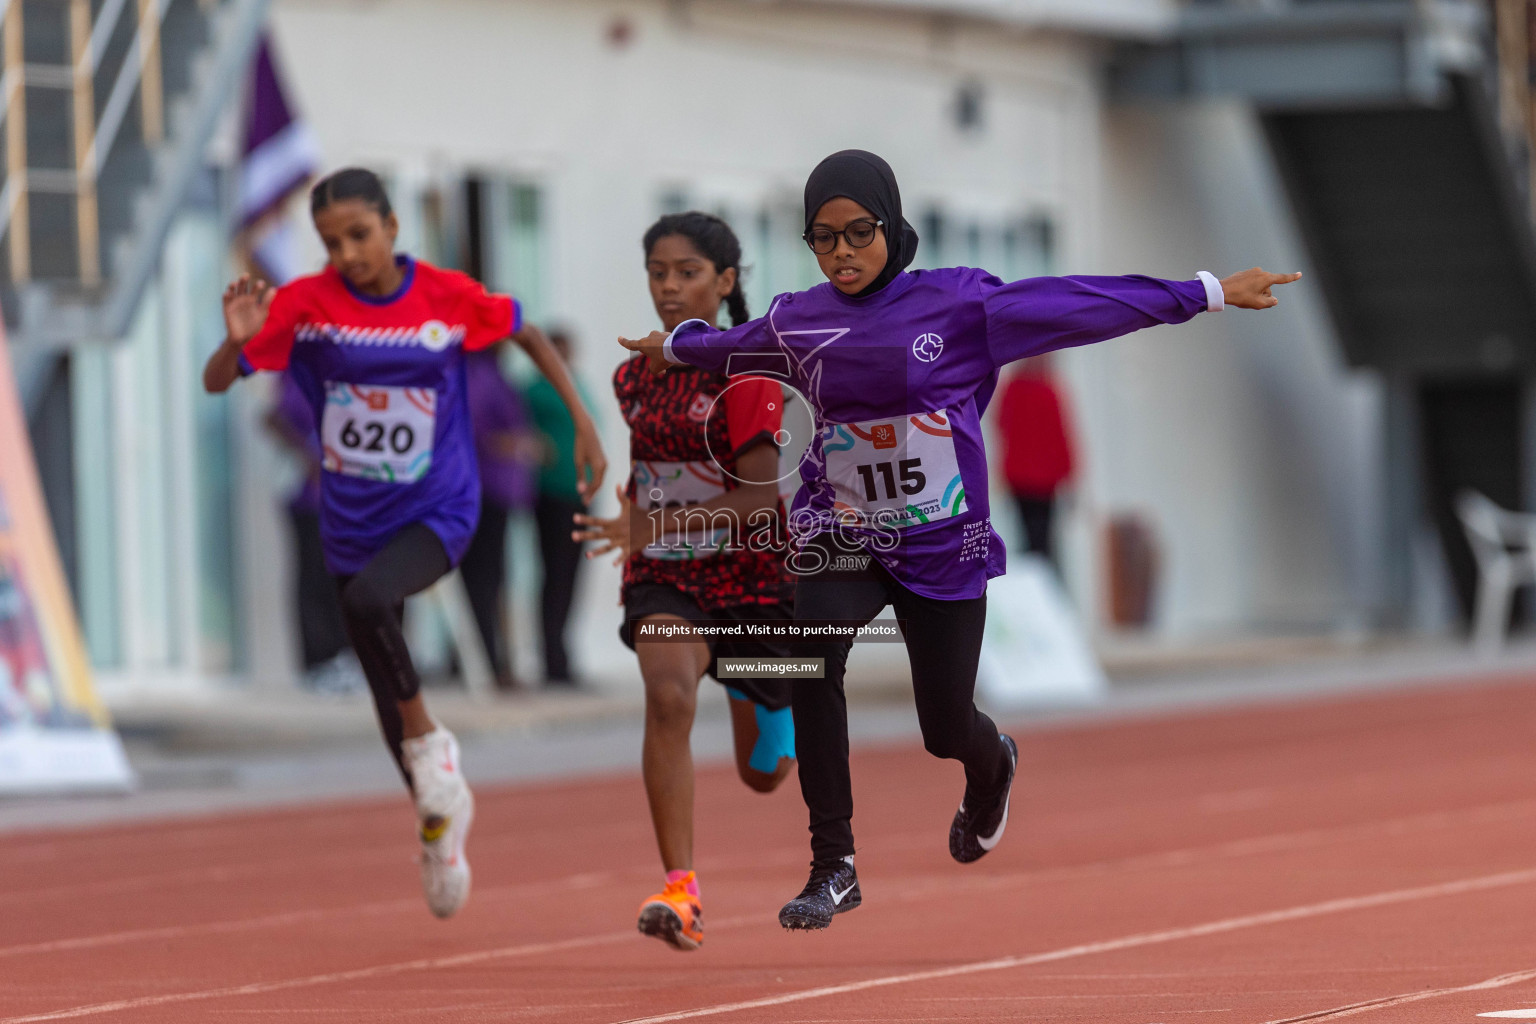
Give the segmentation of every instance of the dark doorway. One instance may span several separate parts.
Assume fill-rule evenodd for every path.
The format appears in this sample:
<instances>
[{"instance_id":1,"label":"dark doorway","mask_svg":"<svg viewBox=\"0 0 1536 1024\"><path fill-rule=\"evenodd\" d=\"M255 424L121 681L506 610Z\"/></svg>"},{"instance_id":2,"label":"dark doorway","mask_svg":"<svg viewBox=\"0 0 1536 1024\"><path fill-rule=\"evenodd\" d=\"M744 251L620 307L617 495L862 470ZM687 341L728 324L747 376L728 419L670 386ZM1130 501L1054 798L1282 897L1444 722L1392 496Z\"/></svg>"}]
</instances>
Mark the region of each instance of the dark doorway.
<instances>
[{"instance_id":1,"label":"dark doorway","mask_svg":"<svg viewBox=\"0 0 1536 1024\"><path fill-rule=\"evenodd\" d=\"M463 268L467 274L483 284L487 282L487 267L485 229L486 224L485 203L485 183L481 178L472 176L465 179L464 188L466 239Z\"/></svg>"},{"instance_id":2,"label":"dark doorway","mask_svg":"<svg viewBox=\"0 0 1536 1024\"><path fill-rule=\"evenodd\" d=\"M1502 377L1455 381L1423 382L1418 389L1426 503L1439 535L1453 581L1463 619L1469 621L1476 588L1477 566L1455 511L1455 498L1463 489L1474 488L1505 509L1523 509L1522 382L1515 378ZM1517 605L1516 617L1523 617L1523 608Z\"/></svg>"}]
</instances>

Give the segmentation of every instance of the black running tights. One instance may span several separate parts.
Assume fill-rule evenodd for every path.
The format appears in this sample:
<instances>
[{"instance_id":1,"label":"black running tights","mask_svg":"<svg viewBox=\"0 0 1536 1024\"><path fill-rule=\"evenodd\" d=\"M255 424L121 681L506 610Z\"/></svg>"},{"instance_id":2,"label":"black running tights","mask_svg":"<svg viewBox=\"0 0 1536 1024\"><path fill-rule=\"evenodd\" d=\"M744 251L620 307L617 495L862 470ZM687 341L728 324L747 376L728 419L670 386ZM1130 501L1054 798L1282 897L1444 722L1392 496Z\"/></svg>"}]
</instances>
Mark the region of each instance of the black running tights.
<instances>
[{"instance_id":1,"label":"black running tights","mask_svg":"<svg viewBox=\"0 0 1536 1024\"><path fill-rule=\"evenodd\" d=\"M417 697L421 685L402 632L404 599L430 586L452 568L438 535L425 525L416 522L404 528L357 574L337 576L344 620L356 654L369 682L384 738L408 785L410 781L403 762L403 723L398 703Z\"/></svg>"},{"instance_id":2,"label":"black running tights","mask_svg":"<svg viewBox=\"0 0 1536 1024\"><path fill-rule=\"evenodd\" d=\"M1005 781L1006 764L995 723L974 706L974 687L985 621L985 596L964 600L940 600L922 597L899 583L874 559L861 554L854 556L853 568L837 568L797 578L794 619L800 623L827 622L868 623L889 603L902 627L911 670L917 712L925 747L934 756L962 761L969 791L979 796L995 794ZM809 815L813 859L853 855L852 800L844 677L851 641L834 640L796 645L795 656L824 658L824 679L794 679L792 695L800 784ZM829 544L820 545L834 559L839 555Z\"/></svg>"}]
</instances>

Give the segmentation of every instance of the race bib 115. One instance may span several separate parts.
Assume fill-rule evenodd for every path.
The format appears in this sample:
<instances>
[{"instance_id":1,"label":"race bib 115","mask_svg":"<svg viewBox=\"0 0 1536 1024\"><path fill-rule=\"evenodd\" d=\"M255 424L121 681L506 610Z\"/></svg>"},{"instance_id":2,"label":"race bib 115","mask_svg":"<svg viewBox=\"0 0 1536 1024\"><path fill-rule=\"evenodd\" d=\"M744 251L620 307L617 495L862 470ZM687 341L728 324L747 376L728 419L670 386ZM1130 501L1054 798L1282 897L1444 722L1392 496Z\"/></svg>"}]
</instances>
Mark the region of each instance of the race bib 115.
<instances>
[{"instance_id":1,"label":"race bib 115","mask_svg":"<svg viewBox=\"0 0 1536 1024\"><path fill-rule=\"evenodd\" d=\"M363 385L327 381L326 403L321 425L324 470L333 473L399 483L412 483L425 475L431 465L434 439L437 395L434 389Z\"/></svg>"},{"instance_id":2,"label":"race bib 115","mask_svg":"<svg viewBox=\"0 0 1536 1024\"><path fill-rule=\"evenodd\" d=\"M834 488L834 513L854 520L853 525L868 525L872 522L899 529L958 516L967 510L964 488L957 462L951 426L944 411L824 426L820 436L827 478Z\"/></svg>"}]
</instances>

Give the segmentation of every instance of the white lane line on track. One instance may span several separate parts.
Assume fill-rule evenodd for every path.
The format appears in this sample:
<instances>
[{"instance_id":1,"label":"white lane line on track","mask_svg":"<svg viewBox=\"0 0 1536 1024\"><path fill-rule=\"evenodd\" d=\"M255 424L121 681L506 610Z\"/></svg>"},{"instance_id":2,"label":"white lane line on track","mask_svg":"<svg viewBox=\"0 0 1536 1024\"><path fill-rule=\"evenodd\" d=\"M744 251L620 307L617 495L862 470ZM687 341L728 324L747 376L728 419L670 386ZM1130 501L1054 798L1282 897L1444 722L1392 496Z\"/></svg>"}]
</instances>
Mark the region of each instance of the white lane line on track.
<instances>
[{"instance_id":1,"label":"white lane line on track","mask_svg":"<svg viewBox=\"0 0 1536 1024\"><path fill-rule=\"evenodd\" d=\"M1536 882L1536 868L1426 886L1339 899L1214 921L1192 926L1139 934L1028 955L1004 957L924 971L886 976L772 996L626 1020L620 1024L656 1024L721 1015L902 984L990 972L1059 961L1352 911Z\"/></svg>"},{"instance_id":2,"label":"white lane line on track","mask_svg":"<svg viewBox=\"0 0 1536 1024\"><path fill-rule=\"evenodd\" d=\"M4 947L0 947L0 959L14 957L93 949L136 942L185 938L194 935L218 934L310 923L338 913L362 915L420 908L421 898L412 898L378 902L328 910L322 909L279 913L248 918L232 919L198 924L138 929Z\"/></svg>"},{"instance_id":3,"label":"white lane line on track","mask_svg":"<svg viewBox=\"0 0 1536 1024\"><path fill-rule=\"evenodd\" d=\"M632 941L636 934L632 929L621 932L491 949L373 966L290 979L120 1000L31 1015L0 1018L0 1024L26 1024L101 1015L160 1006L222 998L255 995L408 973L466 966L486 962ZM711 930L737 926L759 918L752 916L711 922Z\"/></svg>"},{"instance_id":4,"label":"white lane line on track","mask_svg":"<svg viewBox=\"0 0 1536 1024\"><path fill-rule=\"evenodd\" d=\"M1465 809L1458 812L1436 812L1325 829L1303 830L1073 865L934 882L902 891L896 898L910 902L939 893L950 895L1066 880L1118 871L1192 866L1226 859L1303 849L1335 842L1400 835L1422 829L1483 824L1527 816L1536 806L1536 801L1519 801ZM419 907L419 900L413 898L193 924L130 930L0 947L0 959L100 948L108 946L286 926L301 921L390 911L398 907ZM589 888L621 878L619 873L588 872L553 882L554 887ZM477 889L477 899L551 890L550 881ZM776 859L721 860L710 865L714 872L771 867Z\"/></svg>"},{"instance_id":5,"label":"white lane line on track","mask_svg":"<svg viewBox=\"0 0 1536 1024\"><path fill-rule=\"evenodd\" d=\"M0 947L0 959L98 948L135 942L187 938L197 935L230 933L319 921L331 917L413 911L422 907L421 899L416 897L363 903L330 908L295 911L201 923L129 930ZM588 872L554 880L480 888L475 893L477 901L512 899L555 890L563 892L594 888L615 880L613 874Z\"/></svg>"},{"instance_id":6,"label":"white lane line on track","mask_svg":"<svg viewBox=\"0 0 1536 1024\"><path fill-rule=\"evenodd\" d=\"M35 903L53 897L77 899L95 895L113 895L162 887L179 889L194 881L209 883L230 883L239 879L291 871L291 861L276 861L269 856L257 861L183 869L156 873L49 886L0 891L0 904L27 902ZM347 849L305 858L304 863L311 870L333 866L354 873L368 863L393 863L403 865L414 863L415 848L403 842L398 845L373 845L360 849ZM487 836L476 840L476 851L514 844L522 840L514 836Z\"/></svg>"},{"instance_id":7,"label":"white lane line on track","mask_svg":"<svg viewBox=\"0 0 1536 1024\"><path fill-rule=\"evenodd\" d=\"M1495 989L1536 979L1536 969L1502 975L1466 985L1424 990L1365 1001L1331 1009L1264 1022L1267 1024L1301 1024L1305 1022L1332 1020L1415 1002L1461 993Z\"/></svg>"},{"instance_id":8,"label":"white lane line on track","mask_svg":"<svg viewBox=\"0 0 1536 1024\"><path fill-rule=\"evenodd\" d=\"M1001 958L927 971L888 976L764 998L630 1020L623 1024L651 1024L717 1015L910 982L945 978L1064 960L1356 910L1536 882L1535 868L1427 886L1338 899L1210 922L1188 927L1140 934L1029 955ZM451 968L486 962L633 941L634 931L491 949L281 980L114 1001L37 1014L0 1018L0 1024L25 1024L103 1015L129 1010L221 998L254 995L416 972ZM712 930L759 922L760 914L712 922Z\"/></svg>"},{"instance_id":9,"label":"white lane line on track","mask_svg":"<svg viewBox=\"0 0 1536 1024\"><path fill-rule=\"evenodd\" d=\"M1210 851L1219 850L1219 856L1237 856L1284 851L1342 841L1458 825L1524 818L1536 808L1536 799L1527 799L1438 811L1320 829L1300 830L1194 847L1020 873L1032 881L1064 879L1128 867L1164 867L1205 859ZM263 860L53 886L0 890L0 903L39 902L52 897L83 898L165 887L184 888L189 882L222 883L273 871L273 860ZM412 855L391 849L349 850L307 860L311 868L333 864L355 870L359 858L406 863ZM920 830L885 837L881 843L887 850L931 847L931 830ZM783 862L783 855L776 853L772 857L730 858L713 863L712 869L759 868ZM514 842L515 836L490 836L477 840L477 848ZM800 855L800 846L784 849L784 854Z\"/></svg>"},{"instance_id":10,"label":"white lane line on track","mask_svg":"<svg viewBox=\"0 0 1536 1024\"><path fill-rule=\"evenodd\" d=\"M920 898L934 893L970 893L1027 884L1068 881L1125 870L1160 869L1198 866L1216 861L1308 849L1336 843L1403 836L1423 830L1495 823L1508 820L1525 821L1536 807L1536 801L1521 801L1512 803L1486 805L1461 812L1443 811L1321 829L1300 830L1086 863L988 875L957 880L935 879L902 893L905 898Z\"/></svg>"}]
</instances>

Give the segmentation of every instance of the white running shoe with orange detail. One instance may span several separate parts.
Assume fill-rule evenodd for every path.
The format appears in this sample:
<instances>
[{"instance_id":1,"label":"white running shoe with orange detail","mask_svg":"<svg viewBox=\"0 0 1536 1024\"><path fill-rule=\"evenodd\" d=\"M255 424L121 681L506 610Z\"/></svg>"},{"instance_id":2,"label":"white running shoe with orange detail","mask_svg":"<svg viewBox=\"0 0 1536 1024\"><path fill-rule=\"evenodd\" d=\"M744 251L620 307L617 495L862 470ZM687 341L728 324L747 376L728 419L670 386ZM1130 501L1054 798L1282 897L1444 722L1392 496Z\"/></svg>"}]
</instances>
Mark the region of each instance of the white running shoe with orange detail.
<instances>
[{"instance_id":1,"label":"white running shoe with orange detail","mask_svg":"<svg viewBox=\"0 0 1536 1024\"><path fill-rule=\"evenodd\" d=\"M403 750L407 768L412 778L422 847L421 877L424 894L431 911L440 918L452 917L464 904L470 892L471 874L465 847L474 812L473 796L462 775L457 740L450 731L440 725L432 732L403 742Z\"/></svg>"}]
</instances>

